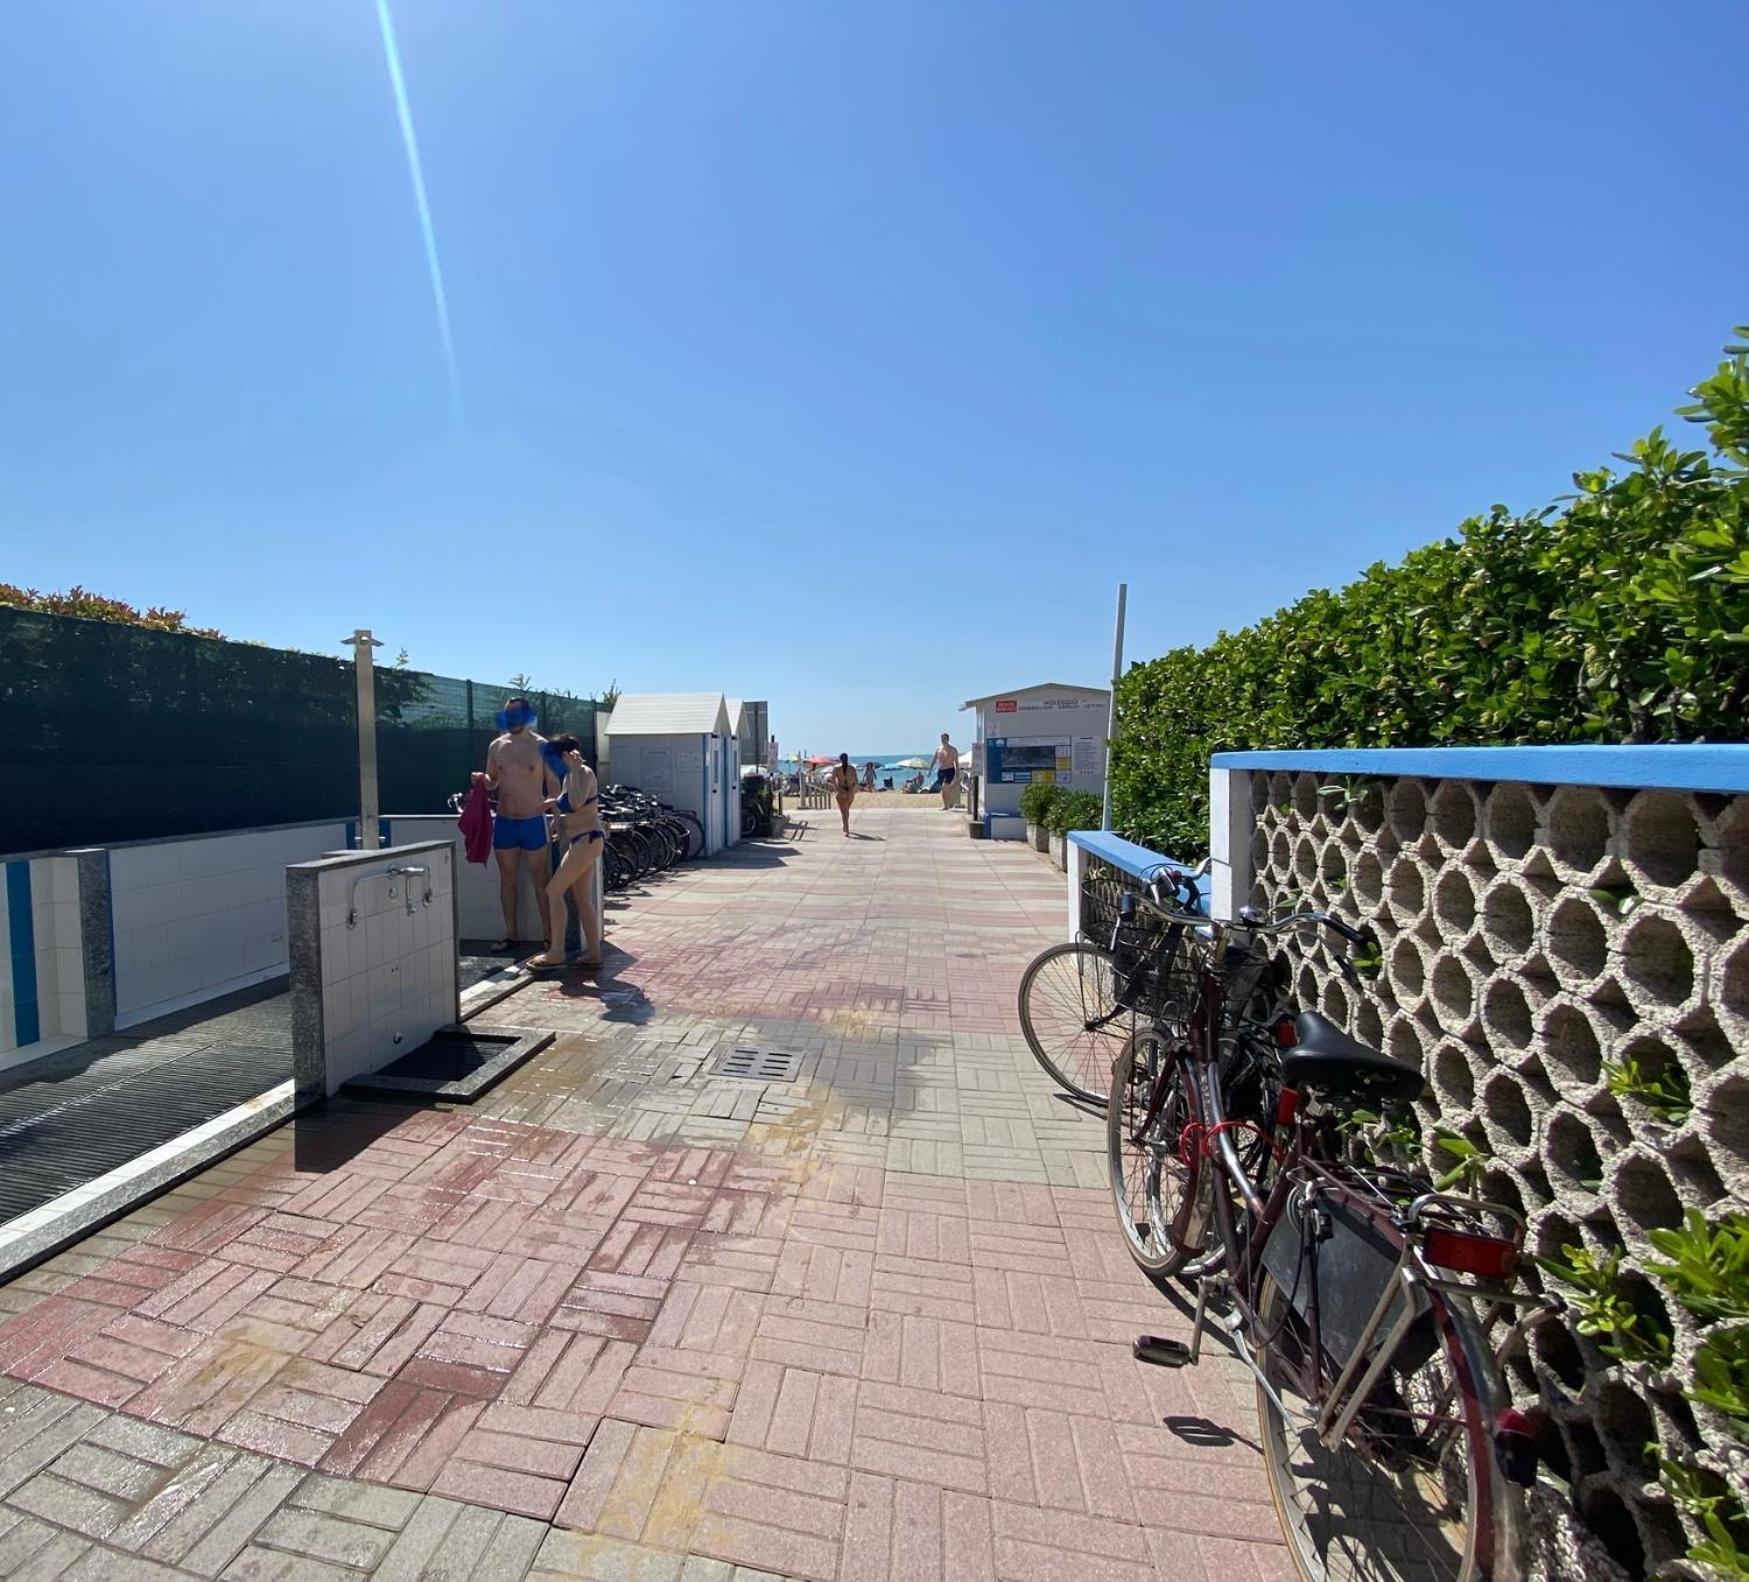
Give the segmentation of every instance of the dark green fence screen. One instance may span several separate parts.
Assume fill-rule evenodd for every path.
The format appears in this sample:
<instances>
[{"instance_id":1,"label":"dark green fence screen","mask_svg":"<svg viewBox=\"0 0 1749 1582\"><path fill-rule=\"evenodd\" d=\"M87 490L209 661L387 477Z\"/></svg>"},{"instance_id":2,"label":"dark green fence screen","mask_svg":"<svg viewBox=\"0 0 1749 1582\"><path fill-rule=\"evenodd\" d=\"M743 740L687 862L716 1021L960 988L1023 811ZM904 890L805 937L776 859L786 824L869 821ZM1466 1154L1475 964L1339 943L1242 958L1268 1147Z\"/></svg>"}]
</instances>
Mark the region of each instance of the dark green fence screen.
<instances>
[{"instance_id":1,"label":"dark green fence screen","mask_svg":"<svg viewBox=\"0 0 1749 1582\"><path fill-rule=\"evenodd\" d=\"M358 815L355 679L351 661L0 607L0 854ZM495 712L512 688L384 666L376 671L379 804L384 813L440 811L483 762ZM596 704L591 700L530 691L544 733L573 732L594 762Z\"/></svg>"}]
</instances>

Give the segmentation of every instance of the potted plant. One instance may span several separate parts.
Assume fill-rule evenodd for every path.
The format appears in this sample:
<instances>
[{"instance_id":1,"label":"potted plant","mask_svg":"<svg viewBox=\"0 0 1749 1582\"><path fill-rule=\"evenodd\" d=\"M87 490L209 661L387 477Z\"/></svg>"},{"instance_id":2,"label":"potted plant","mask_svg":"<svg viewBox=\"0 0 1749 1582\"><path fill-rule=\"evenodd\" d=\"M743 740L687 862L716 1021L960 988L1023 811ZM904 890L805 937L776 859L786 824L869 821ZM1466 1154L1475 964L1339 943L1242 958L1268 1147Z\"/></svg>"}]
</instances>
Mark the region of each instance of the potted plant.
<instances>
[{"instance_id":1,"label":"potted plant","mask_svg":"<svg viewBox=\"0 0 1749 1582\"><path fill-rule=\"evenodd\" d=\"M1064 792L1060 791L1048 810L1047 824L1050 834L1050 855L1058 869L1066 869L1066 836L1069 831L1098 829L1102 820L1103 802L1097 794L1084 791Z\"/></svg>"},{"instance_id":2,"label":"potted plant","mask_svg":"<svg viewBox=\"0 0 1749 1582\"><path fill-rule=\"evenodd\" d=\"M1021 791L1019 799L1019 811L1026 823L1027 841L1034 849L1042 853L1049 850L1048 814L1052 806L1062 793L1056 785L1043 782L1032 782Z\"/></svg>"}]
</instances>

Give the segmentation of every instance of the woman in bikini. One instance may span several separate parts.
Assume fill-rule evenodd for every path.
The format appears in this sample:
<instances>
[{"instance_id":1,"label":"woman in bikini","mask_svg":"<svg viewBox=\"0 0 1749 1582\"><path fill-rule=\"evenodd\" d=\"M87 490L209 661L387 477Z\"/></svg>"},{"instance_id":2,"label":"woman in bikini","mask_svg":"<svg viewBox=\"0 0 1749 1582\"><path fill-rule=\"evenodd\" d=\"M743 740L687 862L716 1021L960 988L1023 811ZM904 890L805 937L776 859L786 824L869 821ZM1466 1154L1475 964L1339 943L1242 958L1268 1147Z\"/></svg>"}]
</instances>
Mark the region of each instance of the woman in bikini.
<instances>
[{"instance_id":1,"label":"woman in bikini","mask_svg":"<svg viewBox=\"0 0 1749 1582\"><path fill-rule=\"evenodd\" d=\"M576 903L583 943L582 966L599 966L602 962L602 926L595 900L594 873L602 854L605 836L600 824L596 776L583 757L579 741L573 736L554 736L542 748L550 772L563 784L560 795L547 801L548 810L564 816L564 856L546 887L549 939L547 949L526 964L533 970L549 970L565 966L566 894L570 891Z\"/></svg>"},{"instance_id":2,"label":"woman in bikini","mask_svg":"<svg viewBox=\"0 0 1749 1582\"><path fill-rule=\"evenodd\" d=\"M851 766L847 753L841 753L839 762L831 772L830 782L841 817L844 836L849 837L849 816L858 785L857 771Z\"/></svg>"}]
</instances>

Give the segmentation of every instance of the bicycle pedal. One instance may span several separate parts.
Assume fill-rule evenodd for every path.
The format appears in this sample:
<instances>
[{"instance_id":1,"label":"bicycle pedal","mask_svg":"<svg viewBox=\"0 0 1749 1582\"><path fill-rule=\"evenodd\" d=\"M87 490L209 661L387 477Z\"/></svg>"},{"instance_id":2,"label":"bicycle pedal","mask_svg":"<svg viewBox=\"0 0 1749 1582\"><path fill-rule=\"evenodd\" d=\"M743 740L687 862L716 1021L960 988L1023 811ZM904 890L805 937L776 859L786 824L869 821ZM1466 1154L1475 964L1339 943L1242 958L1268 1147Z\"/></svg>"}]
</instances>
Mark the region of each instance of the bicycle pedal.
<instances>
[{"instance_id":1,"label":"bicycle pedal","mask_svg":"<svg viewBox=\"0 0 1749 1582\"><path fill-rule=\"evenodd\" d=\"M1150 1335L1141 1335L1133 1342L1132 1353L1135 1359L1141 1362L1162 1367L1177 1368L1188 1365L1192 1360L1191 1348L1183 1342L1168 1338Z\"/></svg>"}]
</instances>

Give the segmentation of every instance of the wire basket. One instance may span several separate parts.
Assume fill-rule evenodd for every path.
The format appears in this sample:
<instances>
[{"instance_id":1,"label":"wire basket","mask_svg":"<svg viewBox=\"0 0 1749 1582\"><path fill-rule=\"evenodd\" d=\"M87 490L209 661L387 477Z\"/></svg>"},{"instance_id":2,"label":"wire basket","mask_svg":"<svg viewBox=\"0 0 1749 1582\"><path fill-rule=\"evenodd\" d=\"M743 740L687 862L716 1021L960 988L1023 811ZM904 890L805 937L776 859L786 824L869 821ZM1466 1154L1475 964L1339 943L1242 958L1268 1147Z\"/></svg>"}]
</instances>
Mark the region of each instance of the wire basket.
<instances>
[{"instance_id":1,"label":"wire basket","mask_svg":"<svg viewBox=\"0 0 1749 1582\"><path fill-rule=\"evenodd\" d=\"M1126 921L1119 928L1113 952L1116 1000L1140 1020L1164 1024L1180 1034L1187 1032L1190 1014L1197 997L1205 954L1205 944L1190 930L1150 920L1139 922Z\"/></svg>"}]
</instances>

